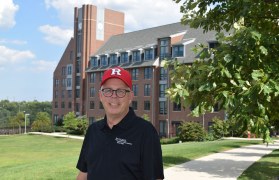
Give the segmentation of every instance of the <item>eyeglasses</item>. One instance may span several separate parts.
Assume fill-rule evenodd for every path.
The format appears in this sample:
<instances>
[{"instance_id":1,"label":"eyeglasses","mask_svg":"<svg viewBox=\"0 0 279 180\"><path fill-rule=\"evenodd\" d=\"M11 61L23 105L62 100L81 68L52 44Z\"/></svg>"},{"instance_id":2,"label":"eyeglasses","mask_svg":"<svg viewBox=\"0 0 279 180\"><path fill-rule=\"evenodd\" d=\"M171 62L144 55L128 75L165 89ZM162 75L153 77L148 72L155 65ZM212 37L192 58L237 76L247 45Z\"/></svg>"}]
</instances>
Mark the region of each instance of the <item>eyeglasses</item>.
<instances>
[{"instance_id":1,"label":"eyeglasses","mask_svg":"<svg viewBox=\"0 0 279 180\"><path fill-rule=\"evenodd\" d=\"M99 90L103 92L101 93L106 97L111 97L115 91L116 96L120 98L123 98L126 94L127 93L132 91L124 89L120 89L114 90L109 88L106 88Z\"/></svg>"}]
</instances>

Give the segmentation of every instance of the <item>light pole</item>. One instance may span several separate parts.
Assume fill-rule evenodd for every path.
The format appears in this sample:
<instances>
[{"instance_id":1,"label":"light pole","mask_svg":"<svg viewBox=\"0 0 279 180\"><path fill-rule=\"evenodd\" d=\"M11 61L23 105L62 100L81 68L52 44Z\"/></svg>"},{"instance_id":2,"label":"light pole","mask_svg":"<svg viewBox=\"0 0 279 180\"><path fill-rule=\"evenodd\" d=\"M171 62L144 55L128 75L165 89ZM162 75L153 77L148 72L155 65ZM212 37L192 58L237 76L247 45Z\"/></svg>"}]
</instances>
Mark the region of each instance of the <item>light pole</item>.
<instances>
[{"instance_id":1,"label":"light pole","mask_svg":"<svg viewBox=\"0 0 279 180\"><path fill-rule=\"evenodd\" d=\"M25 114L25 129L24 134L26 134L26 120L28 115L31 115L29 114Z\"/></svg>"}]
</instances>

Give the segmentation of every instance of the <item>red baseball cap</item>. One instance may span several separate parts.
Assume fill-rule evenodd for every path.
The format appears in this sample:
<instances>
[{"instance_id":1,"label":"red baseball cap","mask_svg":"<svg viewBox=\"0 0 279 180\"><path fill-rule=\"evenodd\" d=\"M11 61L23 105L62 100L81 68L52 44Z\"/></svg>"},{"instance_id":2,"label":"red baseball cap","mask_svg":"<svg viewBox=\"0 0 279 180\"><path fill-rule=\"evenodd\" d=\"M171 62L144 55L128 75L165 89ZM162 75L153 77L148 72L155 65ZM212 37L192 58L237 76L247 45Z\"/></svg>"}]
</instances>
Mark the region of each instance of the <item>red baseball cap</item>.
<instances>
[{"instance_id":1,"label":"red baseball cap","mask_svg":"<svg viewBox=\"0 0 279 180\"><path fill-rule=\"evenodd\" d=\"M131 89L132 89L132 82L130 73L126 70L122 69L124 68L118 67L113 67L115 68L111 68L105 71L103 76L102 79L101 86L109 79L113 78L117 78L121 80Z\"/></svg>"}]
</instances>

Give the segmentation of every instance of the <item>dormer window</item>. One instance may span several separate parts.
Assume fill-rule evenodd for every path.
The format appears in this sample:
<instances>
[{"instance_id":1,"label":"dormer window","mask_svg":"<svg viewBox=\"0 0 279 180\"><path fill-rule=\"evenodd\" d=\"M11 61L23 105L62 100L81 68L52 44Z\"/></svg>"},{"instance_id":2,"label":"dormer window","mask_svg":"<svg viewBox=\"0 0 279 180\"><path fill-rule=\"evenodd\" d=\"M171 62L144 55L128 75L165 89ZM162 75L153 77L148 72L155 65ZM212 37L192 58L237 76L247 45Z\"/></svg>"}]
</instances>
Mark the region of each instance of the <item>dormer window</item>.
<instances>
[{"instance_id":1,"label":"dormer window","mask_svg":"<svg viewBox=\"0 0 279 180\"><path fill-rule=\"evenodd\" d=\"M149 48L151 49L145 49L144 54L145 60L152 60L153 58L153 51L154 53L153 49Z\"/></svg>"},{"instance_id":2,"label":"dormer window","mask_svg":"<svg viewBox=\"0 0 279 180\"><path fill-rule=\"evenodd\" d=\"M108 64L107 56L106 55L102 55L101 58L101 66L107 66Z\"/></svg>"},{"instance_id":3,"label":"dormer window","mask_svg":"<svg viewBox=\"0 0 279 180\"><path fill-rule=\"evenodd\" d=\"M121 55L121 60L120 58L121 64L128 63L128 52L122 52Z\"/></svg>"},{"instance_id":4,"label":"dormer window","mask_svg":"<svg viewBox=\"0 0 279 180\"><path fill-rule=\"evenodd\" d=\"M184 46L182 45L175 45L177 46L173 46L173 57L183 57L184 55Z\"/></svg>"},{"instance_id":5,"label":"dormer window","mask_svg":"<svg viewBox=\"0 0 279 180\"><path fill-rule=\"evenodd\" d=\"M118 61L117 54L110 54L110 65L117 65L118 63Z\"/></svg>"},{"instance_id":6,"label":"dormer window","mask_svg":"<svg viewBox=\"0 0 279 180\"><path fill-rule=\"evenodd\" d=\"M133 62L139 62L141 60L140 57L140 52L138 49L137 51L133 51L132 56L133 54Z\"/></svg>"},{"instance_id":7,"label":"dormer window","mask_svg":"<svg viewBox=\"0 0 279 180\"><path fill-rule=\"evenodd\" d=\"M91 67L98 67L98 58L96 57L92 57L90 61L91 61L90 65L91 63Z\"/></svg>"},{"instance_id":8,"label":"dormer window","mask_svg":"<svg viewBox=\"0 0 279 180\"><path fill-rule=\"evenodd\" d=\"M216 41L211 41L213 42L209 42L209 48L216 48L218 46L218 42Z\"/></svg>"}]
</instances>

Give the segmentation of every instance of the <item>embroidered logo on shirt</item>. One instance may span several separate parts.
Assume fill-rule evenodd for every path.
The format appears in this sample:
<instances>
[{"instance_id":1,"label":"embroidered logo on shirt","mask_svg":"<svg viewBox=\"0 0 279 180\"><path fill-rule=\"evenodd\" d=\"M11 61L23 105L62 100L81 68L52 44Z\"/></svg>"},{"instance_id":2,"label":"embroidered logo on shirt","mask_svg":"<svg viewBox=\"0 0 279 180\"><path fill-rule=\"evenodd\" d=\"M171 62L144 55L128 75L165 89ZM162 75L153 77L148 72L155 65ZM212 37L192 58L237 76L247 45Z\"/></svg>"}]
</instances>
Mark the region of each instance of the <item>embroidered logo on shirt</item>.
<instances>
[{"instance_id":1,"label":"embroidered logo on shirt","mask_svg":"<svg viewBox=\"0 0 279 180\"><path fill-rule=\"evenodd\" d=\"M119 138L116 137L115 140L117 143L118 144L125 145L123 144L131 145L133 144L126 141L128 140Z\"/></svg>"}]
</instances>

